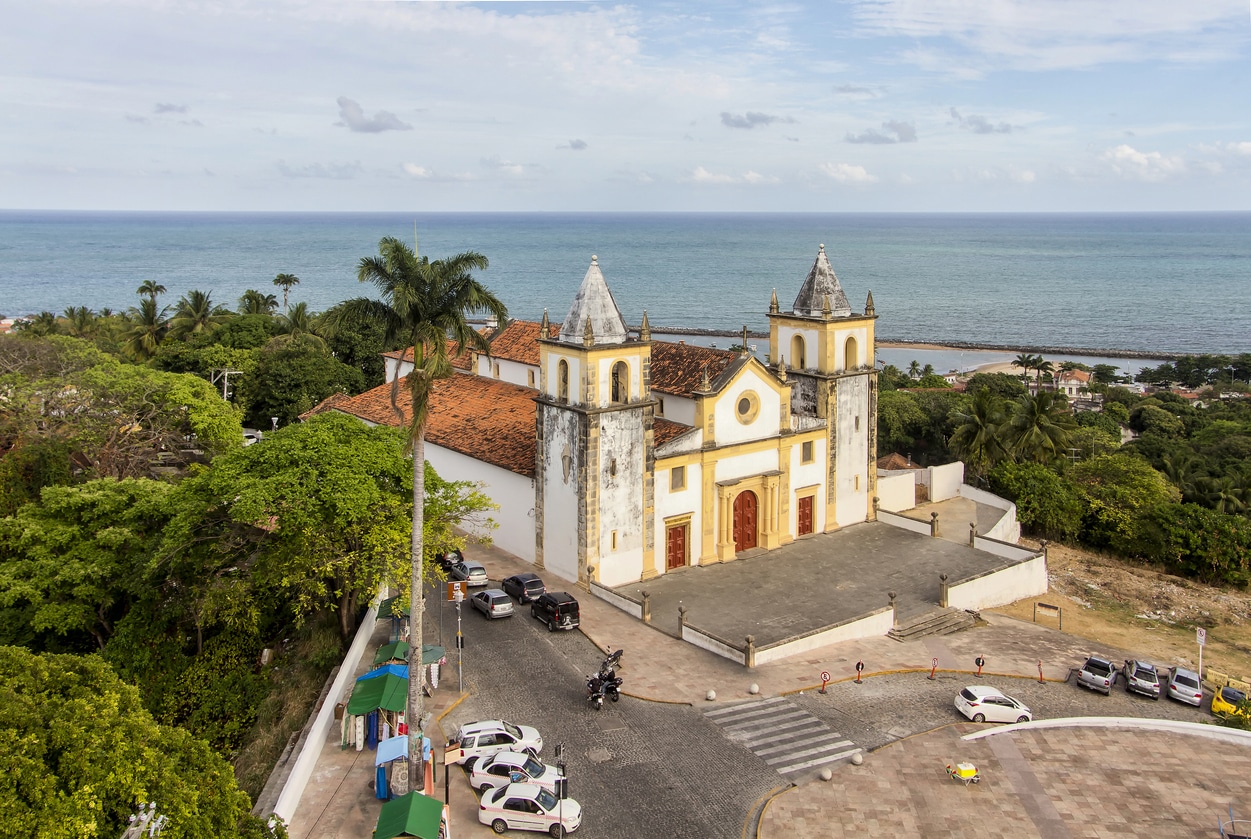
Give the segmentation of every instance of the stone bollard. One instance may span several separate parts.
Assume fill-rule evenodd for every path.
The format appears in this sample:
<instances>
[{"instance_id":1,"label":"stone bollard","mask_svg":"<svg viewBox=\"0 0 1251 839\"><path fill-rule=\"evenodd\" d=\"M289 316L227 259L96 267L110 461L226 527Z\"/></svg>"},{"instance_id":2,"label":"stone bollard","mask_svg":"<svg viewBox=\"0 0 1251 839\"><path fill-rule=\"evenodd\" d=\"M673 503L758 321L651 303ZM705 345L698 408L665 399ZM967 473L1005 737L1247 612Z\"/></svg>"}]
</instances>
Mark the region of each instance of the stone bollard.
<instances>
[{"instance_id":1,"label":"stone bollard","mask_svg":"<svg viewBox=\"0 0 1251 839\"><path fill-rule=\"evenodd\" d=\"M755 655L754 636L749 635L745 637L746 646L745 651L745 666L749 668L754 668L755 664Z\"/></svg>"},{"instance_id":2,"label":"stone bollard","mask_svg":"<svg viewBox=\"0 0 1251 839\"><path fill-rule=\"evenodd\" d=\"M686 619L687 608L683 605L679 605L678 609L679 615L679 637L682 637L686 625L687 617Z\"/></svg>"},{"instance_id":3,"label":"stone bollard","mask_svg":"<svg viewBox=\"0 0 1251 839\"><path fill-rule=\"evenodd\" d=\"M651 618L650 593L645 590L641 592L642 596L641 615L642 619L645 624L650 624Z\"/></svg>"},{"instance_id":4,"label":"stone bollard","mask_svg":"<svg viewBox=\"0 0 1251 839\"><path fill-rule=\"evenodd\" d=\"M937 538L940 536L939 526L938 522L939 516L937 512L931 512L931 521L930 528L932 537Z\"/></svg>"},{"instance_id":5,"label":"stone bollard","mask_svg":"<svg viewBox=\"0 0 1251 839\"><path fill-rule=\"evenodd\" d=\"M898 607L896 601L897 593L894 591L888 591L889 604L892 611L892 627L898 626Z\"/></svg>"},{"instance_id":6,"label":"stone bollard","mask_svg":"<svg viewBox=\"0 0 1251 839\"><path fill-rule=\"evenodd\" d=\"M970 529L969 542L969 547L974 548L976 547L977 530L977 526L975 522L970 522L969 525Z\"/></svg>"},{"instance_id":7,"label":"stone bollard","mask_svg":"<svg viewBox=\"0 0 1251 839\"><path fill-rule=\"evenodd\" d=\"M939 605L943 608L948 608L948 595L949 591L948 576L946 573L939 573L940 584Z\"/></svg>"}]
</instances>

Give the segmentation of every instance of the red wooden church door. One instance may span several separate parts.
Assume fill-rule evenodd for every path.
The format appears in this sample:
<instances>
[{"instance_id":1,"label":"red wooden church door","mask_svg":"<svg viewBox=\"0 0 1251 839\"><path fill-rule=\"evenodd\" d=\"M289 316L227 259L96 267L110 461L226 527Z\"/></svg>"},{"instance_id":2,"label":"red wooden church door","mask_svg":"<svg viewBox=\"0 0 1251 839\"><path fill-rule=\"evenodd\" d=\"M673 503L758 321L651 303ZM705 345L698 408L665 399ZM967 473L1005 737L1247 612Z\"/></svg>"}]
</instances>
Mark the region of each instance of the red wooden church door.
<instances>
[{"instance_id":1,"label":"red wooden church door","mask_svg":"<svg viewBox=\"0 0 1251 839\"><path fill-rule=\"evenodd\" d=\"M667 570L671 570L684 567L687 563L686 558L687 526L683 525L672 526L667 529Z\"/></svg>"},{"instance_id":2,"label":"red wooden church door","mask_svg":"<svg viewBox=\"0 0 1251 839\"><path fill-rule=\"evenodd\" d=\"M746 491L739 494L733 503L733 534L736 552L740 552L757 546L757 518L758 500L754 492Z\"/></svg>"}]
</instances>

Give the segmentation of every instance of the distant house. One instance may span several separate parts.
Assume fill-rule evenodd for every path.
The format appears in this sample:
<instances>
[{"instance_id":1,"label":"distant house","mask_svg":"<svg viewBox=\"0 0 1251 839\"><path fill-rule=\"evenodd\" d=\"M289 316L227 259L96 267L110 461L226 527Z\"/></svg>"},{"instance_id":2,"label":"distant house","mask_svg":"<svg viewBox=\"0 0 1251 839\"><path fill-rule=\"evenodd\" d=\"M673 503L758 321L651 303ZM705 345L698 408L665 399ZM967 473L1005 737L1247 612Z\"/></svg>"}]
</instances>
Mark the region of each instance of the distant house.
<instances>
[{"instance_id":1,"label":"distant house","mask_svg":"<svg viewBox=\"0 0 1251 839\"><path fill-rule=\"evenodd\" d=\"M1054 384L1056 391L1063 393L1071 400L1081 397L1084 398L1086 394L1082 393L1083 389L1088 389L1092 379L1091 373L1077 369L1059 371L1054 377Z\"/></svg>"}]
</instances>

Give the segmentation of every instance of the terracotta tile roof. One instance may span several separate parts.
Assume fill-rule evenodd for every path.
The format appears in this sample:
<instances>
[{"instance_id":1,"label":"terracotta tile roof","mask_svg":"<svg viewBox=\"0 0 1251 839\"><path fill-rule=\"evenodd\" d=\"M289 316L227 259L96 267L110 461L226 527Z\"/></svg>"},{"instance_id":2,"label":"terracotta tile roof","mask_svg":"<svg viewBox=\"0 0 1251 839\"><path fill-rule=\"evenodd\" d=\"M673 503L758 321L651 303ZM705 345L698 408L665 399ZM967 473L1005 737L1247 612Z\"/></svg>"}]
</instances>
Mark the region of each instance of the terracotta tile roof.
<instances>
[{"instance_id":1,"label":"terracotta tile roof","mask_svg":"<svg viewBox=\"0 0 1251 839\"><path fill-rule=\"evenodd\" d=\"M1075 381L1083 383L1088 383L1091 379L1091 375L1089 372L1076 369L1071 370L1061 371L1057 376L1057 381Z\"/></svg>"},{"instance_id":2,"label":"terracotta tile roof","mask_svg":"<svg viewBox=\"0 0 1251 839\"><path fill-rule=\"evenodd\" d=\"M922 468L905 457L897 453L893 453L878 459L876 463L877 470L894 470L917 469Z\"/></svg>"},{"instance_id":3,"label":"terracotta tile roof","mask_svg":"<svg viewBox=\"0 0 1251 839\"><path fill-rule=\"evenodd\" d=\"M661 418L655 418L653 426L653 441L655 446L660 446L692 430L692 426L686 425Z\"/></svg>"},{"instance_id":4,"label":"terracotta tile roof","mask_svg":"<svg viewBox=\"0 0 1251 839\"><path fill-rule=\"evenodd\" d=\"M537 367L540 362L540 353L538 339L541 324L534 322L515 320L510 322L492 337L490 343L489 355L494 358L509 360Z\"/></svg>"},{"instance_id":5,"label":"terracotta tile roof","mask_svg":"<svg viewBox=\"0 0 1251 839\"><path fill-rule=\"evenodd\" d=\"M680 343L653 341L651 347L650 377L652 390L686 397L698 389L701 384L703 369L707 366L710 379L714 380L741 358L736 352Z\"/></svg>"},{"instance_id":6,"label":"terracotta tile roof","mask_svg":"<svg viewBox=\"0 0 1251 839\"><path fill-rule=\"evenodd\" d=\"M470 374L457 374L436 383L431 396L431 406L425 435L428 442L528 477L533 477L536 448L534 391L494 379ZM331 407L376 424L395 426L402 424L391 405L391 383L387 383ZM411 417L411 411L402 389L400 403L404 416L402 421L405 425Z\"/></svg>"},{"instance_id":7,"label":"terracotta tile roof","mask_svg":"<svg viewBox=\"0 0 1251 839\"><path fill-rule=\"evenodd\" d=\"M467 370L471 369L471 351L467 348L457 355L455 342L450 339L447 343L447 349L453 368ZM402 353L398 351L383 352L384 357L412 363L414 359L413 348L409 347Z\"/></svg>"}]
</instances>

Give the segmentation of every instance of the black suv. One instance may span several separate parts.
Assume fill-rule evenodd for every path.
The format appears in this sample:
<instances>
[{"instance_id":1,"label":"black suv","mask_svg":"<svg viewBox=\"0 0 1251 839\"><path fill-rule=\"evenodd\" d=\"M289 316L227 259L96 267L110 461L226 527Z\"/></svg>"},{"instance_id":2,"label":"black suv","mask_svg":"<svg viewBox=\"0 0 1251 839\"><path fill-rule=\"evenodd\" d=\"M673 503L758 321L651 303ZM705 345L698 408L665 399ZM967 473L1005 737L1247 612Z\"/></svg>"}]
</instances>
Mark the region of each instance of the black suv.
<instances>
[{"instance_id":1,"label":"black suv","mask_svg":"<svg viewBox=\"0 0 1251 839\"><path fill-rule=\"evenodd\" d=\"M575 598L566 592L546 592L531 603L531 613L533 617L545 623L550 631L554 631L558 628L571 630L580 624L579 605Z\"/></svg>"}]
</instances>

